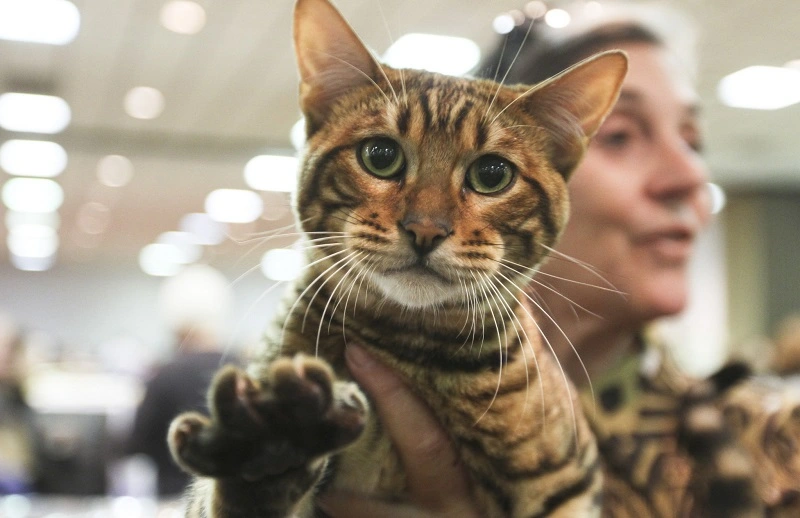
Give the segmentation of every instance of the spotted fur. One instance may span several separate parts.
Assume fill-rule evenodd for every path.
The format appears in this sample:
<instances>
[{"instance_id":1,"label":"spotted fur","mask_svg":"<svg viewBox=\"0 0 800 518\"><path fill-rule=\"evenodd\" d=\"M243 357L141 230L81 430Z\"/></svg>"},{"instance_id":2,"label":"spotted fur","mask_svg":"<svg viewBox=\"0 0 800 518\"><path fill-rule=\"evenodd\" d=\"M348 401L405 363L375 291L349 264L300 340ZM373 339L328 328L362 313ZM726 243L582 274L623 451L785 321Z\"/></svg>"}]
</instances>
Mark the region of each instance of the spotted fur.
<instances>
[{"instance_id":1,"label":"spotted fur","mask_svg":"<svg viewBox=\"0 0 800 518\"><path fill-rule=\"evenodd\" d=\"M358 342L402 374L432 409L449 433L472 480L477 501L486 517L594 516L599 513L601 478L596 445L571 384L561 371L526 308L522 289L564 226L568 208L566 181L592 136L615 101L627 65L623 53L601 54L536 87L512 86L409 70L395 70L378 64L327 0L298 0L295 17L295 41L301 78L300 101L308 136L297 200L298 218L307 237L308 268L294 286L268 337L268 346L246 373L229 368L218 375L210 391L211 418L192 413L177 418L170 431L170 446L178 463L196 476L188 515L223 518L313 516L315 493L330 488L363 491L394 499L405 499L406 481L399 459L365 397L351 381L343 360L347 342ZM381 178L399 152L405 161L398 173ZM484 192L499 177L503 188ZM376 173L371 152L385 168ZM486 169L473 169L488 156Z\"/></svg>"}]
</instances>

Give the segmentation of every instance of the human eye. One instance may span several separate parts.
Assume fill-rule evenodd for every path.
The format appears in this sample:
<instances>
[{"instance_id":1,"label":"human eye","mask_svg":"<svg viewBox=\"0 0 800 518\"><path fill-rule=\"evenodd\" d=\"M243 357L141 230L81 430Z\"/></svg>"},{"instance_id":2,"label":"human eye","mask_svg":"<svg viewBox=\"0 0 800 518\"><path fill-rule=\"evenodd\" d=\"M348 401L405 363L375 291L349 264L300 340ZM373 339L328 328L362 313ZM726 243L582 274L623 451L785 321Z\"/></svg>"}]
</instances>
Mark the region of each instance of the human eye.
<instances>
[{"instance_id":1,"label":"human eye","mask_svg":"<svg viewBox=\"0 0 800 518\"><path fill-rule=\"evenodd\" d=\"M594 143L605 149L613 151L620 151L624 150L633 144L643 133L641 125L627 117L612 115L601 127L594 139Z\"/></svg>"},{"instance_id":2,"label":"human eye","mask_svg":"<svg viewBox=\"0 0 800 518\"><path fill-rule=\"evenodd\" d=\"M684 125L681 132L686 145L696 153L701 154L704 148L703 142L703 138L697 123L692 122Z\"/></svg>"}]
</instances>

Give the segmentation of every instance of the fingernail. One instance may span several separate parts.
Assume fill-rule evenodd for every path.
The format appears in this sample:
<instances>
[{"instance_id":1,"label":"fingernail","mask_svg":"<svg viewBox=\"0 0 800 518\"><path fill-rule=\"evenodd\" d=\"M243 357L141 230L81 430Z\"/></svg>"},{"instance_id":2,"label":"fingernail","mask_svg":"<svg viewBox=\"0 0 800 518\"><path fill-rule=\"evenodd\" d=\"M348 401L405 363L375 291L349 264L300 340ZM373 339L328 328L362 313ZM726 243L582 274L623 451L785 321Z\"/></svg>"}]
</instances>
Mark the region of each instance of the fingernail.
<instances>
[{"instance_id":1,"label":"fingernail","mask_svg":"<svg viewBox=\"0 0 800 518\"><path fill-rule=\"evenodd\" d=\"M365 370L375 365L375 360L363 347L351 343L347 345L345 352L346 359L350 367L361 370Z\"/></svg>"}]
</instances>

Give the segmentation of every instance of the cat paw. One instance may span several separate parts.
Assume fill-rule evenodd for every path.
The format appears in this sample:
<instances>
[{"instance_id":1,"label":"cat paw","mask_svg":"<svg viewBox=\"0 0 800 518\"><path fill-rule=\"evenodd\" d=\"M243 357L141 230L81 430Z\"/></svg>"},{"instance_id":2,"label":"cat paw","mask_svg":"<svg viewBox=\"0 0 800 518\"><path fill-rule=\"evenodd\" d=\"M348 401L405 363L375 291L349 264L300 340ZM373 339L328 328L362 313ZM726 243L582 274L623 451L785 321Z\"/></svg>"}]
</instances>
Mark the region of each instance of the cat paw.
<instances>
[{"instance_id":1,"label":"cat paw","mask_svg":"<svg viewBox=\"0 0 800 518\"><path fill-rule=\"evenodd\" d=\"M216 478L240 476L248 480L255 480L306 465L311 461L348 445L360 435L366 421L367 405L366 400L354 383L335 381L332 369L322 360L299 355L292 358L280 358L270 364L265 373L256 380L236 367L225 367L216 375L209 392L211 419L195 412L183 414L172 422L168 436L170 450L177 463L185 470L196 475Z\"/></svg>"}]
</instances>

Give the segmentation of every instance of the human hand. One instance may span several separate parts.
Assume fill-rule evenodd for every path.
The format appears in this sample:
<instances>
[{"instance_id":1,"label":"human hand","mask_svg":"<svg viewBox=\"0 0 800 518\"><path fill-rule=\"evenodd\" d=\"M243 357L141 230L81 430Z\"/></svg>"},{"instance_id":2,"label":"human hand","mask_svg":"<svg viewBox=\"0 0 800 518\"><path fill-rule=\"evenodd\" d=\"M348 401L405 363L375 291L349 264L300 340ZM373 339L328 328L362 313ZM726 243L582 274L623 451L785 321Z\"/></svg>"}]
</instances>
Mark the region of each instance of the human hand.
<instances>
[{"instance_id":1,"label":"human hand","mask_svg":"<svg viewBox=\"0 0 800 518\"><path fill-rule=\"evenodd\" d=\"M385 518L455 517L462 518L478 517L479 513L471 495L469 480L450 440L427 405L413 394L397 374L374 358L360 346L348 344L346 356L351 373L361 386L372 398L379 416L399 454L407 475L410 497L407 503L390 502L367 495L353 493L331 492L319 498L319 505L333 518L372 518L378 516Z\"/></svg>"}]
</instances>

